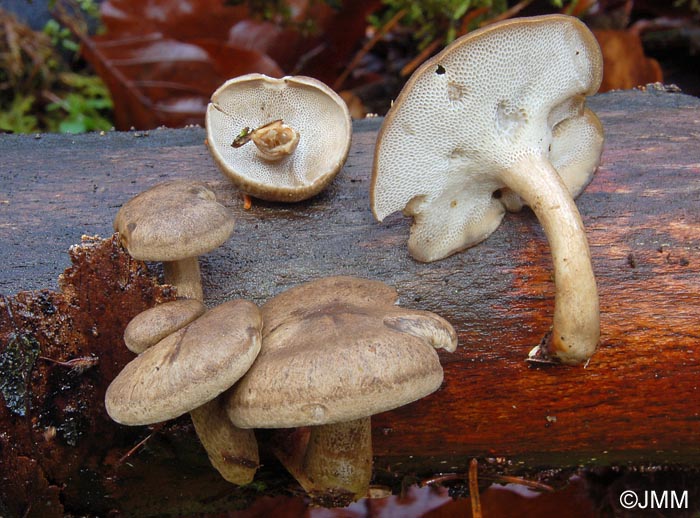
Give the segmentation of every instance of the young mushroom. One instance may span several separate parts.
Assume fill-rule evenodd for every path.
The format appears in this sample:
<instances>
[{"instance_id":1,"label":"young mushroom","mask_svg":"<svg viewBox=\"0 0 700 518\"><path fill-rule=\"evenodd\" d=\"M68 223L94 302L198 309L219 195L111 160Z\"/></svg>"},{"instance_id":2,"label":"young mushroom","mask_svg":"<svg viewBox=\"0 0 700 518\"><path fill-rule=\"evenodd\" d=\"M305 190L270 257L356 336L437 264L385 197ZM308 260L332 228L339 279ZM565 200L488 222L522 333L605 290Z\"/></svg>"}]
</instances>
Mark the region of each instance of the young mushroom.
<instances>
[{"instance_id":1,"label":"young mushroom","mask_svg":"<svg viewBox=\"0 0 700 518\"><path fill-rule=\"evenodd\" d=\"M120 208L114 221L114 228L119 234L122 244L135 259L146 261L163 261L166 282L175 286L180 297L203 300L198 256L213 250L225 242L230 236L234 227L234 220L229 210L216 201L215 194L202 182L186 180L176 180L156 185L131 199Z\"/></svg>"},{"instance_id":2,"label":"young mushroom","mask_svg":"<svg viewBox=\"0 0 700 518\"><path fill-rule=\"evenodd\" d=\"M136 315L127 325L124 332L124 342L128 349L136 354L140 354L166 337L185 326L203 314L207 309L200 300L192 299L180 299L159 304Z\"/></svg>"},{"instance_id":3,"label":"young mushroom","mask_svg":"<svg viewBox=\"0 0 700 518\"><path fill-rule=\"evenodd\" d=\"M596 116L584 106L585 96L596 92L602 79L602 53L593 35L580 20L562 14L509 20L480 29L459 39L422 65L410 78L385 119L377 141L371 190L372 210L378 221L399 210L414 218L408 244L411 255L419 261L435 261L476 244L488 237L499 225L506 209L517 210L524 203L531 207L544 229L552 254L556 292L552 330L530 354L532 360L577 364L589 360L599 341L599 302L585 230L572 197L586 186L599 162L603 139L602 128Z\"/></svg>"},{"instance_id":4,"label":"young mushroom","mask_svg":"<svg viewBox=\"0 0 700 518\"><path fill-rule=\"evenodd\" d=\"M264 200L294 202L312 197L328 185L344 164L350 148L352 124L347 105L333 90L318 80L302 76L290 76L278 79L259 74L248 74L227 81L214 92L206 112L205 120L208 148L219 168L242 192ZM251 139L254 145L244 145Z\"/></svg>"},{"instance_id":5,"label":"young mushroom","mask_svg":"<svg viewBox=\"0 0 700 518\"><path fill-rule=\"evenodd\" d=\"M118 423L131 426L151 424L168 420L190 411L197 432L213 464L226 479L237 484L249 483L256 472L258 461L257 445L252 430L238 430L228 421L215 400L245 374L260 350L262 322L260 311L254 303L241 300L232 300L214 308L146 350L130 362L110 384L105 394L105 407L111 418Z\"/></svg>"},{"instance_id":6,"label":"young mushroom","mask_svg":"<svg viewBox=\"0 0 700 518\"><path fill-rule=\"evenodd\" d=\"M397 292L381 282L347 277L330 277L301 285L277 295L262 306L263 322L263 346L260 354L249 371L231 391L227 405L229 417L236 426L243 428L277 428L312 427L306 444L272 446L280 459L314 500L324 505L344 505L366 495L370 481L372 460L370 416L408 404L437 390L444 375L435 349L455 350L457 341L453 328L442 318L429 312L403 309L396 306Z\"/></svg>"}]
</instances>

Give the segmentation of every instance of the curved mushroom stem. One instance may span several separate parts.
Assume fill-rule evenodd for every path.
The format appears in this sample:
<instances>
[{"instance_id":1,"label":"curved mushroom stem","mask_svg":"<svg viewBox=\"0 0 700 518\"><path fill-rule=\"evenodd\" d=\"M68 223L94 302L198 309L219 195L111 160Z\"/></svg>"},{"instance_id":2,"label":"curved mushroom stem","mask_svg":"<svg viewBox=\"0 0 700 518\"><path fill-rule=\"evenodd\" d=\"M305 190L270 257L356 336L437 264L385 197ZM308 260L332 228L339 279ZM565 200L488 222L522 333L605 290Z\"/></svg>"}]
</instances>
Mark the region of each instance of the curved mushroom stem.
<instances>
[{"instance_id":1,"label":"curved mushroom stem","mask_svg":"<svg viewBox=\"0 0 700 518\"><path fill-rule=\"evenodd\" d=\"M201 282L201 277L198 257L193 257L182 260L163 262L165 282L176 287L179 296L185 298L203 301L203 292Z\"/></svg>"},{"instance_id":2,"label":"curved mushroom stem","mask_svg":"<svg viewBox=\"0 0 700 518\"><path fill-rule=\"evenodd\" d=\"M315 503L327 507L343 507L367 495L372 471L371 418L368 417L346 422L308 427L308 433L300 433L305 429L297 429L285 435L277 434L275 438L276 444L271 444L272 450L288 471L299 483Z\"/></svg>"},{"instance_id":3,"label":"curved mushroom stem","mask_svg":"<svg viewBox=\"0 0 700 518\"><path fill-rule=\"evenodd\" d=\"M191 418L198 436L207 453L211 463L226 481L239 485L251 483L259 465L259 458L257 442L252 429L240 429L232 423L222 405L222 397L217 397L212 401L190 412Z\"/></svg>"},{"instance_id":4,"label":"curved mushroom stem","mask_svg":"<svg viewBox=\"0 0 700 518\"><path fill-rule=\"evenodd\" d=\"M545 158L530 157L521 160L500 174L501 180L531 207L541 224L548 239L554 267L555 290L555 304L552 331L530 352L529 359L533 361L558 361L568 364L577 364L587 361L595 351L600 336L598 295L585 230L575 203L557 172Z\"/></svg>"}]
</instances>

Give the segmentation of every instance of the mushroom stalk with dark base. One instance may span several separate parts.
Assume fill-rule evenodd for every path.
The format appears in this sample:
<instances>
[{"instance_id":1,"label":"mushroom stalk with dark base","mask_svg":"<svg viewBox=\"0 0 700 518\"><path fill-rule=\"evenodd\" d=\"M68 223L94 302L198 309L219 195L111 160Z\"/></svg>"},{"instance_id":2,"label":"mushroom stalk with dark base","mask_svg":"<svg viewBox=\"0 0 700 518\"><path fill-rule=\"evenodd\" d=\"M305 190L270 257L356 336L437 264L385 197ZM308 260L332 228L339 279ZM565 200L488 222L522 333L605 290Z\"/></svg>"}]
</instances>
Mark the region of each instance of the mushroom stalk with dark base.
<instances>
[{"instance_id":1,"label":"mushroom stalk with dark base","mask_svg":"<svg viewBox=\"0 0 700 518\"><path fill-rule=\"evenodd\" d=\"M532 361L560 361L571 365L585 362L595 351L599 338L599 304L595 278L593 273L589 248L581 218L572 197L557 172L546 159L531 157L522 160L500 173L500 179L532 208L541 224L550 245L556 286L554 315L552 329L544 344L535 347L529 355Z\"/></svg>"},{"instance_id":2,"label":"mushroom stalk with dark base","mask_svg":"<svg viewBox=\"0 0 700 518\"><path fill-rule=\"evenodd\" d=\"M371 417L366 417L351 421L312 427L309 441L303 462L303 472L310 482L312 486L303 488L312 495L318 492L331 494L341 488L352 493L357 499L367 495L372 468Z\"/></svg>"}]
</instances>

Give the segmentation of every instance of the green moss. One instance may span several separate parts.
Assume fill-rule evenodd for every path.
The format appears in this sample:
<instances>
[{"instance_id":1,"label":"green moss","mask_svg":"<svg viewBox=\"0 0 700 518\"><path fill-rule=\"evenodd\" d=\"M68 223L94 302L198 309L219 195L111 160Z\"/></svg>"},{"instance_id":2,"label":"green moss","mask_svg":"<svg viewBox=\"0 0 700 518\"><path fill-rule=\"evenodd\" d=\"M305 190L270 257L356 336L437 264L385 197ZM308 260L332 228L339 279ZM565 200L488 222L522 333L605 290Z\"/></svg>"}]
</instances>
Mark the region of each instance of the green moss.
<instances>
[{"instance_id":1,"label":"green moss","mask_svg":"<svg viewBox=\"0 0 700 518\"><path fill-rule=\"evenodd\" d=\"M6 347L0 355L0 392L4 399L6 407L13 413L19 416L25 416L29 405L29 391L28 387L29 377L40 351L40 346L37 340L30 334L22 334L18 335L12 334Z\"/></svg>"}]
</instances>

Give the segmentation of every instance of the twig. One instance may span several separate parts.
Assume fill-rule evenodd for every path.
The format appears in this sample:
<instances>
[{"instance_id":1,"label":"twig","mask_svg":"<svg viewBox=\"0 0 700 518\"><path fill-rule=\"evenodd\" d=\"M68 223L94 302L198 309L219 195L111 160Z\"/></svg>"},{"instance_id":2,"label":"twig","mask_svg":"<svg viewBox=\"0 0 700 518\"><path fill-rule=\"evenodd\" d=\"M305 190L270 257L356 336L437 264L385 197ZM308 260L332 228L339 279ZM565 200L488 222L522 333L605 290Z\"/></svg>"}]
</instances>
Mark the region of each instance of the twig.
<instances>
[{"instance_id":1,"label":"twig","mask_svg":"<svg viewBox=\"0 0 700 518\"><path fill-rule=\"evenodd\" d=\"M408 63L401 69L400 74L401 78L411 74L415 69L427 59L431 56L441 43L442 39L435 39Z\"/></svg>"},{"instance_id":2,"label":"twig","mask_svg":"<svg viewBox=\"0 0 700 518\"><path fill-rule=\"evenodd\" d=\"M487 480L499 483L506 483L522 485L529 488L548 492L553 492L556 490L547 484L518 477L506 475L494 476L481 474L481 478ZM436 484L442 484L446 482L457 480L463 480L468 479L468 473L449 473L422 480L420 483L421 486Z\"/></svg>"},{"instance_id":3,"label":"twig","mask_svg":"<svg viewBox=\"0 0 700 518\"><path fill-rule=\"evenodd\" d=\"M497 16L496 16L485 21L480 24L480 27L486 26L503 20L508 19L518 14L522 10L534 1L532 0L522 0Z\"/></svg>"},{"instance_id":4,"label":"twig","mask_svg":"<svg viewBox=\"0 0 700 518\"><path fill-rule=\"evenodd\" d=\"M470 29L470 24L478 17L482 15L487 13L490 9L489 7L482 7L473 10L468 13L463 19L458 34L460 36L466 34Z\"/></svg>"},{"instance_id":5,"label":"twig","mask_svg":"<svg viewBox=\"0 0 700 518\"><path fill-rule=\"evenodd\" d=\"M477 476L478 462L475 458L471 460L469 468L469 489L472 511L472 518L482 518L482 514Z\"/></svg>"},{"instance_id":6,"label":"twig","mask_svg":"<svg viewBox=\"0 0 700 518\"><path fill-rule=\"evenodd\" d=\"M335 91L339 91L350 73L355 69L362 59L384 35L396 26L406 13L405 8L397 12L391 19L378 30L374 34L355 55L345 69L333 84L333 88Z\"/></svg>"},{"instance_id":7,"label":"twig","mask_svg":"<svg viewBox=\"0 0 700 518\"><path fill-rule=\"evenodd\" d=\"M116 466L119 466L125 461L133 455L142 447L145 445L148 440L152 438L154 434L158 432L164 425L164 423L159 423L154 426L152 430L145 438L140 441L134 446L117 461Z\"/></svg>"}]
</instances>

